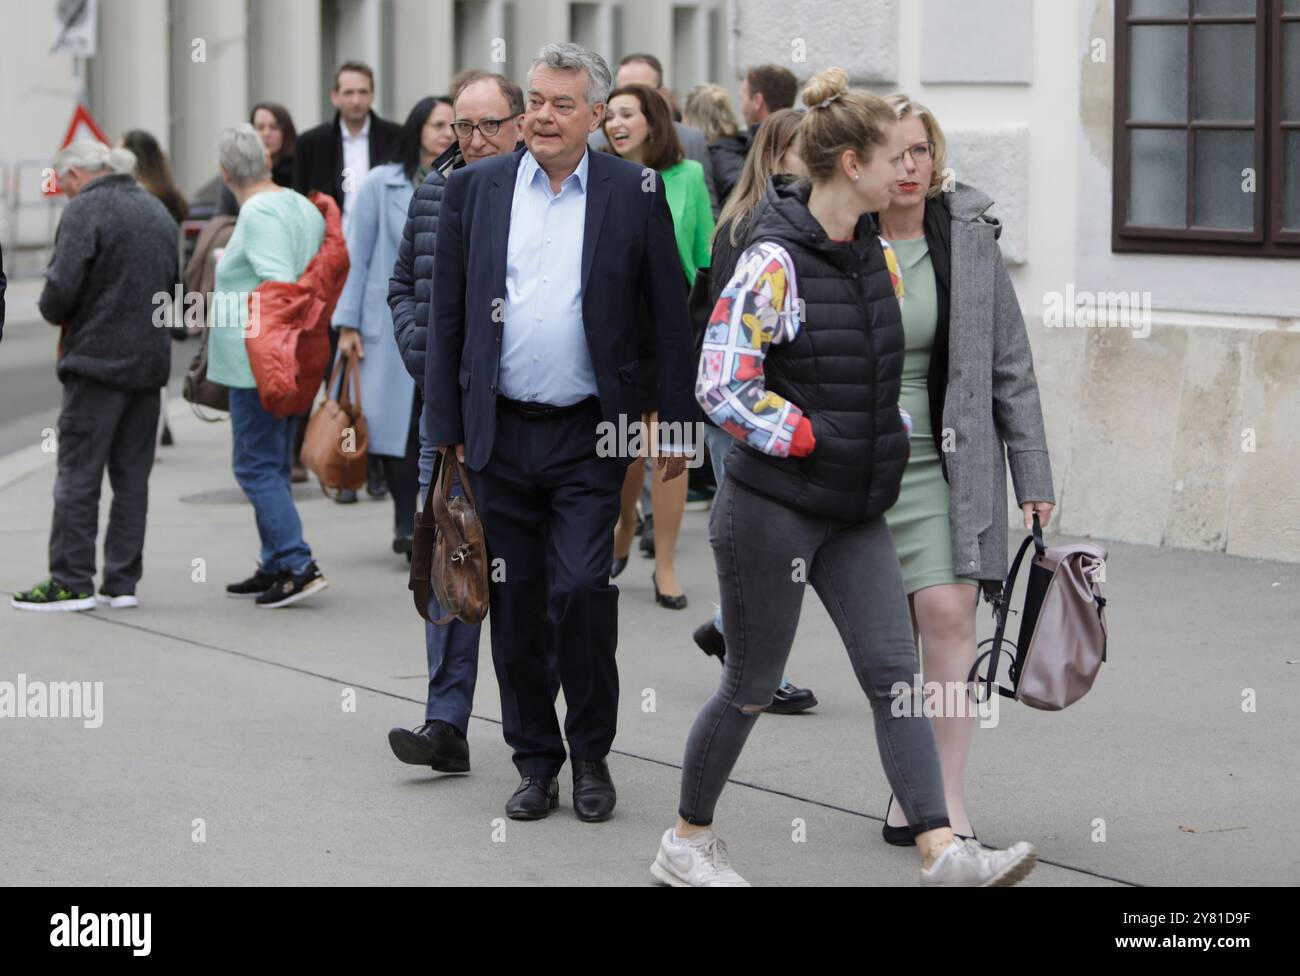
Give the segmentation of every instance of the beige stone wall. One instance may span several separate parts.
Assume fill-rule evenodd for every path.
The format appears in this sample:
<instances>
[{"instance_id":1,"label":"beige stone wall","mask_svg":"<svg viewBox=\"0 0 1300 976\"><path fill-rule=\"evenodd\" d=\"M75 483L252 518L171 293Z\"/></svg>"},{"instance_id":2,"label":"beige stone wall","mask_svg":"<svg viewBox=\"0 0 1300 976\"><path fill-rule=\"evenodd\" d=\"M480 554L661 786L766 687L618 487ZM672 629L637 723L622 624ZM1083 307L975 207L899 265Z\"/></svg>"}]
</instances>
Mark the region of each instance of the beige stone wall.
<instances>
[{"instance_id":1,"label":"beige stone wall","mask_svg":"<svg viewBox=\"0 0 1300 976\"><path fill-rule=\"evenodd\" d=\"M1149 336L1139 338L1125 328L1043 328L1041 320L1029 323L1058 498L1057 528L1064 533L1300 562L1300 320L1242 319L1233 327L1216 326L1193 316L1154 312ZM1019 524L1018 513L1010 506L1013 527Z\"/></svg>"}]
</instances>

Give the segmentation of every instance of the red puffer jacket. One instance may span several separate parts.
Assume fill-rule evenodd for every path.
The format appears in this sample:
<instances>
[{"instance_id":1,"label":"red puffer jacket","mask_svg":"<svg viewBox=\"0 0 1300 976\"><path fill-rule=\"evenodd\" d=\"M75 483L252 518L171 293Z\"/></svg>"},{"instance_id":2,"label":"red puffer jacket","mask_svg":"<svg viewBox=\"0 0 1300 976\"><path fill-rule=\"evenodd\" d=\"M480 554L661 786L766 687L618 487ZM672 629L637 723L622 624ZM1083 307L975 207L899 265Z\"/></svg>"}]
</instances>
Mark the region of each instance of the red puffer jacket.
<instances>
[{"instance_id":1,"label":"red puffer jacket","mask_svg":"<svg viewBox=\"0 0 1300 976\"><path fill-rule=\"evenodd\" d=\"M250 320L254 309L260 309L259 327L250 327L246 335L246 349L263 408L277 417L295 416L309 410L323 379L329 355L329 322L347 278L349 263L338 204L330 197L314 191L308 197L325 219L325 233L320 249L296 283L269 281L258 286L250 296ZM251 295L259 296L255 305Z\"/></svg>"}]
</instances>

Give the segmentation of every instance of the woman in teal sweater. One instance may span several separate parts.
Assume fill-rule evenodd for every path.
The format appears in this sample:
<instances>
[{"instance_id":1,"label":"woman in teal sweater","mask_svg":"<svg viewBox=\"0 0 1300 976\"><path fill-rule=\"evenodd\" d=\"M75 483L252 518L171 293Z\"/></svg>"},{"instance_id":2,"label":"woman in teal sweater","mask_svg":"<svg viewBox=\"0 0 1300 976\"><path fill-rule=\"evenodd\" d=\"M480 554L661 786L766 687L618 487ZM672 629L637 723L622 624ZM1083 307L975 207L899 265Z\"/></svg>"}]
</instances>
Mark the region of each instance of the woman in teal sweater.
<instances>
[{"instance_id":1,"label":"woman in teal sweater","mask_svg":"<svg viewBox=\"0 0 1300 976\"><path fill-rule=\"evenodd\" d=\"M615 88L608 97L605 130L609 151L662 175L685 279L685 288L689 291L699 270L708 267L711 259L712 211L702 165L684 157L667 103L657 91L645 85L631 84ZM674 554L687 494L687 478L678 478L666 483L656 470L651 487L656 564L652 579L656 601L670 609L683 609L688 603L675 571ZM622 510L615 532L614 559L610 576L616 576L625 568L635 531L636 503L644 478L644 459L639 459L629 467L622 494ZM652 433L657 419L657 380L652 349L643 347L639 369L639 396L643 422ZM641 328L642 336L652 336L651 329Z\"/></svg>"},{"instance_id":2,"label":"woman in teal sweater","mask_svg":"<svg viewBox=\"0 0 1300 976\"><path fill-rule=\"evenodd\" d=\"M250 578L226 586L227 595L254 599L257 606L268 609L288 606L328 586L304 538L301 521L292 497L290 465L291 419L273 415L262 406L246 349L245 337L249 323L249 297L264 281L296 282L323 244L326 221L308 198L274 183L260 137L249 123L223 131L218 144L221 175L240 206L234 233L217 261L210 324L208 378L228 387L232 438L232 466L236 479L253 507L261 548L257 571Z\"/></svg>"}]
</instances>

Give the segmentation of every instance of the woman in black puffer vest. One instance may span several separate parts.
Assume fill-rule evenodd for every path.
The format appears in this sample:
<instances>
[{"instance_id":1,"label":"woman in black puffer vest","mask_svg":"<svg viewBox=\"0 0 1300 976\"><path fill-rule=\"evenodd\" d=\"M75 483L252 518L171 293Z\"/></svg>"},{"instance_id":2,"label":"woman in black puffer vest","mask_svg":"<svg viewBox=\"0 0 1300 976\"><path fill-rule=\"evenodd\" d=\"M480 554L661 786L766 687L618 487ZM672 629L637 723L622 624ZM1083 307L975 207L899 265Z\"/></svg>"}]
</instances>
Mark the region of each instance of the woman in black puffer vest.
<instances>
[{"instance_id":1,"label":"woman in black puffer vest","mask_svg":"<svg viewBox=\"0 0 1300 976\"><path fill-rule=\"evenodd\" d=\"M665 831L651 874L670 885L743 886L712 826L715 806L757 717L772 701L794 638L805 583L811 582L836 625L873 712L877 743L887 777L909 820L922 861L922 885L965 886L1014 883L1032 870L1037 855L1027 842L999 852L954 839L947 814L941 772L931 726L912 690L917 663L902 575L883 513L895 501L908 454L908 435L898 402L903 356L903 335L896 267L871 215L884 207L903 171L902 132L891 108L877 96L848 89L845 71L832 67L809 80L802 97L809 110L799 126L799 146L810 180L774 176L752 222L746 248L706 327L696 397L714 422L738 439L726 459L727 475L710 516L710 535L719 576L727 650L722 684L698 716L687 738L676 827Z\"/></svg>"}]
</instances>

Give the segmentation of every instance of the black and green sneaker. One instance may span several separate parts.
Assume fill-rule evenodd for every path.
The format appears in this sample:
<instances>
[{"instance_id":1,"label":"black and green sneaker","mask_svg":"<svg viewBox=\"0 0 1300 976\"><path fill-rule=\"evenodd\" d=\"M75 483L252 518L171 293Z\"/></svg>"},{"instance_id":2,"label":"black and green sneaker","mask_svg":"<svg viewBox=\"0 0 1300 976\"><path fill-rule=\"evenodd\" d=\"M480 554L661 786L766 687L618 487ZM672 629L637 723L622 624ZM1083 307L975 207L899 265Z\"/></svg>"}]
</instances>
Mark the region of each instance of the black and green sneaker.
<instances>
[{"instance_id":1,"label":"black and green sneaker","mask_svg":"<svg viewBox=\"0 0 1300 976\"><path fill-rule=\"evenodd\" d=\"M52 612L93 610L97 604L93 592L75 593L66 589L50 579L33 586L30 590L15 594L11 600L11 606L23 610Z\"/></svg>"}]
</instances>

